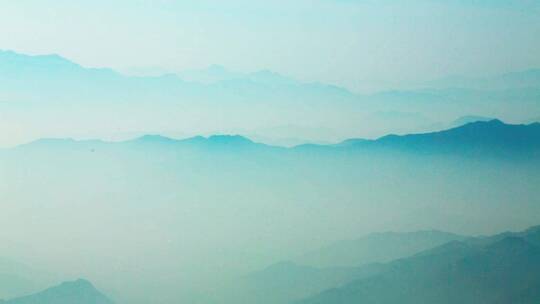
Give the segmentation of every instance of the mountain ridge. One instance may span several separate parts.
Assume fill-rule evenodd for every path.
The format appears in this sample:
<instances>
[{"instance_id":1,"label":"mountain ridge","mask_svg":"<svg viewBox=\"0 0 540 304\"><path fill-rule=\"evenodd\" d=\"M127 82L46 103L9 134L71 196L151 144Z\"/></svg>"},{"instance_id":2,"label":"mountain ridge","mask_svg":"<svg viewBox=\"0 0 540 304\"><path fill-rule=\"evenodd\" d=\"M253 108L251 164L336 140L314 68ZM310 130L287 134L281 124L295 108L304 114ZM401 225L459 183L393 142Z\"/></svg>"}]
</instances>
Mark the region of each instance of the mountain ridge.
<instances>
[{"instance_id":1,"label":"mountain ridge","mask_svg":"<svg viewBox=\"0 0 540 304\"><path fill-rule=\"evenodd\" d=\"M70 304L74 303L83 304L113 304L113 302L95 288L92 283L84 279L78 279L74 281L63 282L58 285L54 286L33 294L8 300L0 301L3 304Z\"/></svg>"},{"instance_id":2,"label":"mountain ridge","mask_svg":"<svg viewBox=\"0 0 540 304\"><path fill-rule=\"evenodd\" d=\"M274 89L278 87L296 87L300 89L308 87L319 89L333 88L329 92L349 96L356 95L344 88L315 82L308 82L304 83L270 70L264 69L249 73L237 73L230 77L213 81L202 81L181 75L185 73L165 73L154 76L136 76L128 75L110 68L104 68L86 67L57 54L29 55L9 50L0 50L0 65L8 75L25 75L24 73L32 72L38 75L45 71L44 68L50 68L48 81L54 78L55 72L59 72L59 76L67 72L71 75L70 81L80 80L92 76L106 76L107 80L126 85L126 81L136 85L141 85L141 81L147 80L149 85L157 85L156 81L164 85L180 86L187 90L212 88L220 90L232 86L246 87L251 85L265 89ZM218 65L212 65L207 69L214 72L229 73L226 69ZM84 78L73 78L73 74ZM4 75L0 72L0 79ZM192 88L185 87L189 84Z\"/></svg>"},{"instance_id":3,"label":"mountain ridge","mask_svg":"<svg viewBox=\"0 0 540 304\"><path fill-rule=\"evenodd\" d=\"M298 302L299 303L335 304L356 302L367 303L514 303L536 303L540 298L540 292L532 292L540 287L540 279L537 275L540 265L540 248L526 239L538 231L533 228L524 231L512 233L501 238L492 236L488 242L455 241L447 243L408 258L397 260L387 264L387 270L372 277L353 281L341 287L327 290Z\"/></svg>"},{"instance_id":4,"label":"mountain ridge","mask_svg":"<svg viewBox=\"0 0 540 304\"><path fill-rule=\"evenodd\" d=\"M384 232L372 233L357 239L338 241L314 251L306 253L295 260L299 263L309 265L322 267L337 266L357 266L366 265L372 263L382 263L416 254L420 252L440 245L451 241L462 240L466 238L465 236L437 230L423 230L411 232ZM339 264L335 263L339 260Z\"/></svg>"},{"instance_id":5,"label":"mountain ridge","mask_svg":"<svg viewBox=\"0 0 540 304\"><path fill-rule=\"evenodd\" d=\"M169 144L173 146L178 146L190 144L227 146L232 147L262 147L295 151L303 151L316 149L329 150L345 150L360 151L374 149L421 152L426 153L436 152L449 153L509 153L513 151L531 153L537 153L540 148L540 123L522 124L507 124L497 119L486 121L476 121L460 126L440 131L402 135L390 134L373 140L352 138L336 144L323 145L317 144L307 144L290 147L275 146L255 142L247 137L239 135L212 135L207 137L197 136L181 139L176 139L159 135L144 135L127 141L109 142L98 140L75 140L71 138L61 139L57 138L41 139L25 144L17 146L12 149L50 144L63 145L87 145L158 144Z\"/></svg>"}]
</instances>

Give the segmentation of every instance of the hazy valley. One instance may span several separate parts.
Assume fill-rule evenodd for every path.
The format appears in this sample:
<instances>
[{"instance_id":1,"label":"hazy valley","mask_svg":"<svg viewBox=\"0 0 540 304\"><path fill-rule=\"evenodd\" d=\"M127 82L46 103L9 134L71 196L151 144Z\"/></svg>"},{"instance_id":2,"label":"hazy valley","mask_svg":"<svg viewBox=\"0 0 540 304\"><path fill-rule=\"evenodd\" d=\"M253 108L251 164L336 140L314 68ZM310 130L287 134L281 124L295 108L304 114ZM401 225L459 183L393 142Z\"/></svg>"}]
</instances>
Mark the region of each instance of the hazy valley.
<instances>
[{"instance_id":1,"label":"hazy valley","mask_svg":"<svg viewBox=\"0 0 540 304\"><path fill-rule=\"evenodd\" d=\"M354 278L379 269L344 269L377 263L387 263L454 240L464 241L464 236L435 232L420 234L383 234L363 240L332 244L335 240L356 238L371 231L413 231L427 228L453 232L463 235L490 234L509 229L518 230L540 223L537 186L539 182L540 124L510 125L495 121L475 122L442 132L402 136L388 136L375 140L348 140L338 145L304 145L288 148L259 144L240 136L199 137L177 140L159 136L145 136L124 142L78 141L67 139L44 139L2 151L0 155L3 213L2 252L63 278L84 277L101 286L109 286L103 291L121 303L165 303L179 299L201 303L216 302L244 284L256 295L284 290L275 302L284 302L347 283ZM292 259L295 264L278 264L259 274L248 275L279 261ZM289 281L299 285L298 290L290 290ZM268 279L273 272L282 279ZM260 284L276 287L261 290ZM310 279L306 282L298 281L298 277ZM248 282L241 279L247 274Z\"/></svg>"}]
</instances>

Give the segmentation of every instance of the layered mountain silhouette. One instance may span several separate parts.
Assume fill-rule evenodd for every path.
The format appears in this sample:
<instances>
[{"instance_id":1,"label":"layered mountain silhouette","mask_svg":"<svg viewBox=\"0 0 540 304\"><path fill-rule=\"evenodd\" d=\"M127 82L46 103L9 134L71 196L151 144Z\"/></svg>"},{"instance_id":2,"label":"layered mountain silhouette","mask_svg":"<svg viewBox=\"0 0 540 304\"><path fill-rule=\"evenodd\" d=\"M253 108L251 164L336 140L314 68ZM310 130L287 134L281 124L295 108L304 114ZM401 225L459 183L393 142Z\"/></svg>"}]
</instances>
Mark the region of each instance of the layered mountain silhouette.
<instances>
[{"instance_id":1,"label":"layered mountain silhouette","mask_svg":"<svg viewBox=\"0 0 540 304\"><path fill-rule=\"evenodd\" d=\"M109 142L98 140L83 140L79 141L71 139L49 138L51 139L41 139L16 147L21 151L29 151L38 150L46 152L48 151L83 152L95 152L150 151L157 153L161 153L173 151L191 153L210 153L214 154L225 153L247 153L255 155L260 153L284 150L283 148L256 143L245 137L238 135L215 135L207 137L199 136L183 139L175 139L159 135L145 135L131 140L119 142Z\"/></svg>"},{"instance_id":2,"label":"layered mountain silhouette","mask_svg":"<svg viewBox=\"0 0 540 304\"><path fill-rule=\"evenodd\" d=\"M468 115L460 117L452 122L451 123L449 128L453 128L462 126L470 123L479 122L484 122L488 121L495 120L494 118L481 116L473 115Z\"/></svg>"},{"instance_id":3,"label":"layered mountain silhouette","mask_svg":"<svg viewBox=\"0 0 540 304\"><path fill-rule=\"evenodd\" d=\"M299 151L329 150L334 151L378 151L382 150L421 153L419 154L444 153L471 155L526 156L537 155L540 151L540 123L534 123L526 125L511 125L495 119L487 121L477 121L443 131L419 134L402 135L388 135L375 140L357 139L350 139L336 145L301 145L288 149L256 143L245 137L237 135L222 135L206 137L201 136L178 140L157 135L146 135L133 140L122 142L104 142L95 140L85 141L77 141L70 139L42 139L19 147L23 148L41 147L45 148L62 147L80 147L85 148L113 146L166 146L171 148L194 147L205 149L225 147L234 149L243 148L255 148L280 151L292 150Z\"/></svg>"},{"instance_id":4,"label":"layered mountain silhouette","mask_svg":"<svg viewBox=\"0 0 540 304\"><path fill-rule=\"evenodd\" d=\"M472 156L486 156L493 155L506 157L539 155L540 147L540 123L534 123L526 125L517 125L507 124L499 120L492 120L488 121L477 121L443 131L419 134L401 135L388 135L375 140L355 139L350 139L334 146L306 145L297 147L306 150L335 148L340 149L362 151L392 151L411 152L417 154L452 154Z\"/></svg>"},{"instance_id":5,"label":"layered mountain silhouette","mask_svg":"<svg viewBox=\"0 0 540 304\"><path fill-rule=\"evenodd\" d=\"M337 146L358 149L377 149L414 152L419 153L448 153L472 155L497 155L501 156L524 155L538 155L540 147L540 123L534 123L526 125L511 125L495 119L487 121L477 121L454 128L442 131L420 134L402 135L404 136L392 135L385 136L375 140L353 139L345 141Z\"/></svg>"},{"instance_id":6,"label":"layered mountain silhouette","mask_svg":"<svg viewBox=\"0 0 540 304\"><path fill-rule=\"evenodd\" d=\"M456 240L463 240L467 237L439 231L417 231L419 232L399 233L393 232L375 233L356 240L338 242L316 251L310 252L292 261L285 261L271 265L264 269L251 273L235 283L234 290L235 296L229 298L227 302L249 303L254 302L271 304L290 303L323 291L327 289L339 287L351 281L374 276L386 270L388 266L383 263L401 258L405 258L448 242Z\"/></svg>"},{"instance_id":7,"label":"layered mountain silhouette","mask_svg":"<svg viewBox=\"0 0 540 304\"><path fill-rule=\"evenodd\" d=\"M0 301L3 304L75 304L73 303L82 304L112 304L113 302L100 292L89 282L82 279L70 282L65 282L59 285L34 294L4 301Z\"/></svg>"},{"instance_id":8,"label":"layered mountain silhouette","mask_svg":"<svg viewBox=\"0 0 540 304\"><path fill-rule=\"evenodd\" d=\"M538 245L540 230L536 227L520 233L508 233L486 238L474 238L462 241L454 241L420 253L412 257L394 261L385 265L386 269L374 276L353 281L341 287L328 290L299 302L300 303L330 303L334 304L345 303L483 303L538 303L540 299L540 249Z\"/></svg>"},{"instance_id":9,"label":"layered mountain silhouette","mask_svg":"<svg viewBox=\"0 0 540 304\"><path fill-rule=\"evenodd\" d=\"M214 66L200 73L165 74L158 76L128 76L107 68L88 68L57 55L31 56L10 51L0 51L0 107L5 115L5 128L15 127L17 121L28 120L32 122L24 126L29 130L18 142L35 134L57 134L51 126L57 123L70 126L71 134L89 134L95 136L111 135L117 138L147 128L159 133L182 131L191 134L206 134L215 132L256 133L257 137L273 144L279 139L298 138L304 143L317 143L355 136L375 137L392 132L401 134L438 130L456 117L472 113L485 116L506 118L510 109L518 121L527 121L539 115L537 102L540 95L540 85L536 85L537 72L531 71L520 72L511 77L500 78L508 82L504 90L486 90L479 88L437 88L403 91L388 91L371 94L359 94L331 84L299 81L272 71L264 70L251 73L231 73L222 67ZM289 128L278 133L264 129L301 123L303 128ZM329 135L308 131L317 127L332 130ZM89 125L99 120L101 125L89 129ZM32 108L32 111L20 111L22 106ZM530 82L530 86L517 85Z\"/></svg>"},{"instance_id":10,"label":"layered mountain silhouette","mask_svg":"<svg viewBox=\"0 0 540 304\"><path fill-rule=\"evenodd\" d=\"M284 304L293 302L328 289L342 285L353 280L372 276L380 272L383 266L379 264L373 264L363 267L332 267L320 268L302 265L297 264L293 262L279 262L259 271L253 272L234 283L232 288L233 294L226 298L228 303L253 303Z\"/></svg>"},{"instance_id":11,"label":"layered mountain silhouette","mask_svg":"<svg viewBox=\"0 0 540 304\"><path fill-rule=\"evenodd\" d=\"M243 258L242 249L260 254L258 248L270 243L279 248L292 243L299 247L295 253L323 245L326 240L354 238L354 231L375 231L384 220L394 227L460 227L461 232L480 231L484 226L494 230L511 225L525 225L538 220L535 184L538 180L538 157L533 157L538 150L538 124L512 125L497 121L471 123L445 131L413 135L384 137L377 140L353 140L337 145L303 146L292 148L275 147L257 143L241 136L196 137L183 140L150 135L123 142L81 141L66 139L46 139L0 152L0 190L7 199L21 198L13 211L40 204L35 216L56 221L58 227L69 226L83 236L98 225L106 228L84 238L71 240L74 246L88 243L87 239L110 238L112 247L128 256L137 256L136 248L147 248L153 252L167 251L171 258L167 260L149 259L149 270L158 263L175 265L167 274L173 277L182 266L174 257L183 254L191 247L214 248L218 243L225 251L199 250L196 255L207 254L201 264L214 259L216 265L231 265L247 272L268 265L270 258ZM348 290L350 284L373 282L373 291L399 290L399 281L408 276L412 278L404 288L416 289L414 278L418 274L436 282L447 276L441 271L473 254L509 237L518 237L535 246L529 233L476 239L473 243L455 235L428 231L416 235L384 233L332 245L302 257L286 256L294 262L277 264L247 276L238 284L237 304L263 298L275 303L298 301L322 292L321 297L334 294L327 289ZM12 221L13 229L42 236L35 242L49 246L49 237L58 233L53 229L49 230L39 221L24 223ZM163 242L133 218L146 215L151 210L149 225L164 233ZM520 161L512 161L507 157L487 161L485 156L514 155L521 157ZM55 246L61 247L67 241L50 237ZM118 289L130 283L111 282L111 289ZM158 286L146 293L151 297L160 295ZM212 230L212 235L202 239L198 231ZM137 245L128 250L123 249L132 237ZM339 292L337 296L345 302L355 302ZM70 210L69 217L57 213L63 208ZM233 235L238 236L238 242L223 241ZM167 280L171 294L175 289L173 280ZM306 239L306 231L321 238ZM283 259L283 252L274 252L276 259ZM339 303L340 299L329 298L329 303ZM141 298L146 291L138 290L137 298ZM128 282L132 273L128 273L122 277ZM144 278L144 283L151 283L153 278ZM208 220L218 215L217 223ZM112 194L96 196L96 192ZM463 155L476 157L464 160Z\"/></svg>"},{"instance_id":12,"label":"layered mountain silhouette","mask_svg":"<svg viewBox=\"0 0 540 304\"><path fill-rule=\"evenodd\" d=\"M372 234L354 241L344 241L330 245L317 252L312 252L304 256L304 260L318 258L314 263L321 264L321 260L330 265L358 264L365 263L363 266L317 267L302 265L295 262L280 262L261 270L249 274L236 283L233 297L225 298L227 303L247 302L272 303L349 303L353 302L380 303L462 303L475 303L508 303L517 298L513 290L520 294L523 285L515 282L533 282L536 268L529 270L526 265L538 266L538 255L540 248L540 227L534 227L522 232L508 232L486 237L467 237L439 231L422 231L406 233L389 232ZM492 289L499 294L483 299L484 293L474 294L483 288L486 294ZM506 272L513 281L506 285L502 285ZM529 286L524 288L524 292L528 297L531 290ZM356 295L357 288L360 296L366 294L365 298ZM524 297L525 303L534 303ZM351 260L351 256L359 256Z\"/></svg>"},{"instance_id":13,"label":"layered mountain silhouette","mask_svg":"<svg viewBox=\"0 0 540 304\"><path fill-rule=\"evenodd\" d=\"M354 94L343 88L317 83L303 83L267 70L244 74L233 74L218 66L213 66L207 71L194 76L169 74L158 76L128 76L107 68L87 68L55 54L31 56L10 51L0 51L0 79L3 83L2 90L11 93L7 96L29 102L35 98L44 102L74 99L82 101L98 97L119 102L127 98L134 102L156 98L160 101L175 100L175 102L200 100L205 101L228 101L247 99L254 101L258 99L273 99L283 98L288 100L310 98L314 100L354 98ZM27 93L29 89L39 89L39 93L34 96Z\"/></svg>"}]
</instances>

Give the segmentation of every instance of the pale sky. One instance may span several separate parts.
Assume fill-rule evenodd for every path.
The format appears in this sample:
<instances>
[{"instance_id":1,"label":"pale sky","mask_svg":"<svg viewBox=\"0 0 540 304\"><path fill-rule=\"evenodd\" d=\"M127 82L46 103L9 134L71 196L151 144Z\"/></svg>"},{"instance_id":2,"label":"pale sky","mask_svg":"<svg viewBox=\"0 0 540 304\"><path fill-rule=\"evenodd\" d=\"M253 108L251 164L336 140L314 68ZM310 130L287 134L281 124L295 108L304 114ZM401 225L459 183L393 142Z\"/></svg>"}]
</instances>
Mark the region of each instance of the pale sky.
<instances>
[{"instance_id":1,"label":"pale sky","mask_svg":"<svg viewBox=\"0 0 540 304\"><path fill-rule=\"evenodd\" d=\"M85 66L121 68L155 68L173 71L206 67L212 64L219 64L238 71L251 71L269 69L306 81L318 81L341 85L356 91L369 91L386 89L451 75L480 76L540 67L540 4L532 0L505 1L501 0L392 0L273 0L269 1L253 0L116 0L68 1L19 0L0 2L0 48L31 54L57 53Z\"/></svg>"}]
</instances>

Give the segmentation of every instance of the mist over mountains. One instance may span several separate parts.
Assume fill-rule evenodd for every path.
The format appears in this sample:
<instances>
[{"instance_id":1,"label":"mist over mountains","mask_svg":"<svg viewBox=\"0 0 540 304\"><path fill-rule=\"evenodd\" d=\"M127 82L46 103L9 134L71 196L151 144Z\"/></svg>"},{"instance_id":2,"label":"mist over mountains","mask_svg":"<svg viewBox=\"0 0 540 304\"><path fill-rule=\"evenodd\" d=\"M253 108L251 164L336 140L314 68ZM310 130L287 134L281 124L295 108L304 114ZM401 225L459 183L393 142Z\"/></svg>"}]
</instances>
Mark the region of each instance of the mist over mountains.
<instances>
[{"instance_id":1,"label":"mist over mountains","mask_svg":"<svg viewBox=\"0 0 540 304\"><path fill-rule=\"evenodd\" d=\"M57 55L30 56L9 51L0 51L0 109L3 114L2 129L15 130L4 137L2 145L11 146L38 138L67 136L80 138L103 137L114 139L124 139L149 132L178 136L224 133L241 134L262 140L268 144L291 145L314 142L335 142L354 137L371 138L393 133L403 134L446 129L452 121L459 117L473 114L486 117L497 117L509 122L522 123L539 116L537 100L540 95L540 87L537 80L538 73L533 70L481 80L489 84L476 86L470 81L462 81L461 85L450 82L446 85L427 85L419 89L381 92L369 95L354 93L346 89L321 83L304 83L267 70L250 73L231 72L222 67L213 66L206 70L156 76L128 76L109 69L86 68Z\"/></svg>"},{"instance_id":2,"label":"mist over mountains","mask_svg":"<svg viewBox=\"0 0 540 304\"><path fill-rule=\"evenodd\" d=\"M248 138L238 135L214 135L206 137L199 136L183 139L176 139L159 135L146 135L127 141L110 142L98 140L88 140L78 141L70 138L64 139L58 138L42 139L16 147L18 149L55 148L59 147L91 149L101 147L131 147L136 146L180 148L193 148L210 151L215 148L238 151L245 150L259 152L265 151L270 152L325 150L366 151L381 150L401 152L410 152L414 154L453 154L461 156L468 156L484 157L497 155L513 157L536 156L540 147L540 123L536 123L516 125L508 124L496 119L469 117L464 117L454 122L458 126L447 130L435 132L403 135L387 135L374 140L364 139L349 139L337 144L308 144L289 147L273 146L255 142Z\"/></svg>"},{"instance_id":3,"label":"mist over mountains","mask_svg":"<svg viewBox=\"0 0 540 304\"><path fill-rule=\"evenodd\" d=\"M416 242L412 239L388 241L388 256L374 251L362 254L370 245L352 245L303 260L302 256L340 240L354 239L373 231L413 231L429 229L453 232L460 235L489 234L508 229L519 230L540 222L537 185L539 181L539 124L513 125L493 120L473 123L445 131L401 136L388 136L375 140L349 140L337 145L305 145L289 148L259 144L241 136L196 137L180 140L154 135L118 142L107 142L98 140L44 139L10 149L0 150L0 200L4 203L0 219L6 229L0 230L1 252L7 257L14 257L62 277L84 277L107 289L107 294L118 303L169 303L179 301L215 303L230 282L280 261L295 261L268 270L271 275L292 272L291 276L307 278L292 290L276 281L275 290L284 290L282 295L276 294L277 300L299 299L362 275L379 271L378 265L368 270L356 269L372 262L382 263L423 250L451 239L445 237ZM239 285L252 290L244 299L266 292L258 282L269 282L262 273ZM319 272L318 267L338 268ZM60 281L48 279L49 287ZM348 264L333 263L332 258ZM386 245L375 242L381 249Z\"/></svg>"},{"instance_id":4,"label":"mist over mountains","mask_svg":"<svg viewBox=\"0 0 540 304\"><path fill-rule=\"evenodd\" d=\"M232 283L235 288L231 287L234 293L241 295L236 297L229 295L228 302L245 302L260 301L266 303L289 303L297 301L335 287L344 285L352 281L370 277L381 273L387 269L385 263L398 259L408 257L451 241L464 239L466 237L438 231L419 231L417 232L397 233L393 232L381 233L374 233L353 241L348 240L333 243L313 251L305 253L291 261L284 261L273 264L263 269L251 273Z\"/></svg>"},{"instance_id":5,"label":"mist over mountains","mask_svg":"<svg viewBox=\"0 0 540 304\"><path fill-rule=\"evenodd\" d=\"M320 268L287 262L280 262L231 281L213 294L209 303L232 303L258 301L262 303L348 303L355 301L374 303L415 303L420 302L449 303L508 303L517 301L521 303L536 303L540 297L538 292L539 282L537 272L540 265L539 225L519 232L506 232L488 236L473 237L455 236L455 240L447 241L450 234L432 231L429 239L442 241L440 245L421 246L410 252L383 263L368 263L362 266L324 267ZM22 303L60 304L65 303L108 304L113 302L86 280L80 279L66 282L29 295L0 301L7 304ZM405 233L380 233L367 236L364 241L375 238L376 242L357 252L362 256L399 248L410 238L426 239L427 231ZM335 263L343 263L337 258Z\"/></svg>"},{"instance_id":6,"label":"mist over mountains","mask_svg":"<svg viewBox=\"0 0 540 304\"><path fill-rule=\"evenodd\" d=\"M353 240L347 240L336 242L319 249L304 254L296 259L299 263L311 265L319 267L344 266L359 266L372 263L382 263L413 255L420 252L452 241L462 240L466 238L460 235L433 230L434 231L422 231L407 233L397 233L393 232L379 233L373 233L361 238Z\"/></svg>"},{"instance_id":7,"label":"mist over mountains","mask_svg":"<svg viewBox=\"0 0 540 304\"><path fill-rule=\"evenodd\" d=\"M397 260L386 265L387 269L372 277L355 280L341 287L330 289L297 303L349 303L353 302L376 303L499 303L536 303L540 298L540 279L537 273L540 266L539 227L534 227L520 233L507 233L482 240L472 238L463 242L451 242L408 258Z\"/></svg>"},{"instance_id":8,"label":"mist over mountains","mask_svg":"<svg viewBox=\"0 0 540 304\"><path fill-rule=\"evenodd\" d=\"M0 303L5 304L67 304L71 303L90 304L112 304L113 302L97 290L95 288L91 283L82 279L74 281L61 283L60 285L52 287L37 293L30 295L16 298L5 301L0 300Z\"/></svg>"},{"instance_id":9,"label":"mist over mountains","mask_svg":"<svg viewBox=\"0 0 540 304\"><path fill-rule=\"evenodd\" d=\"M452 241L467 242L467 235L489 234L508 229L518 230L540 223L539 184L540 134L537 73L530 71L480 80L431 84L409 91L389 91L366 95L322 83L303 83L271 71L236 73L215 65L207 70L157 76L128 76L109 69L86 68L56 55L30 56L2 50L0 54L0 130L4 130L3 144L14 147L0 149L0 220L6 229L0 229L0 251L7 262L0 264L0 298L9 299L6 303L44 303L41 297L73 299L72 286L93 303L145 303L223 303L256 302L273 303L347 301L345 294L364 280L386 280L399 288L387 272L397 261ZM74 277L83 277L104 288L105 298L87 284L69 284L38 292ZM353 294L353 298L378 297L376 286L371 294ZM397 267L397 277L411 274ZM397 231L371 235L360 237L374 231ZM477 276L463 267L457 272ZM431 272L424 277L437 280Z\"/></svg>"},{"instance_id":10,"label":"mist over mountains","mask_svg":"<svg viewBox=\"0 0 540 304\"><path fill-rule=\"evenodd\" d=\"M264 0L56 1L23 0L0 3L0 304L540 304L540 0L402 0L382 1L320 0L268 1Z\"/></svg>"}]
</instances>

